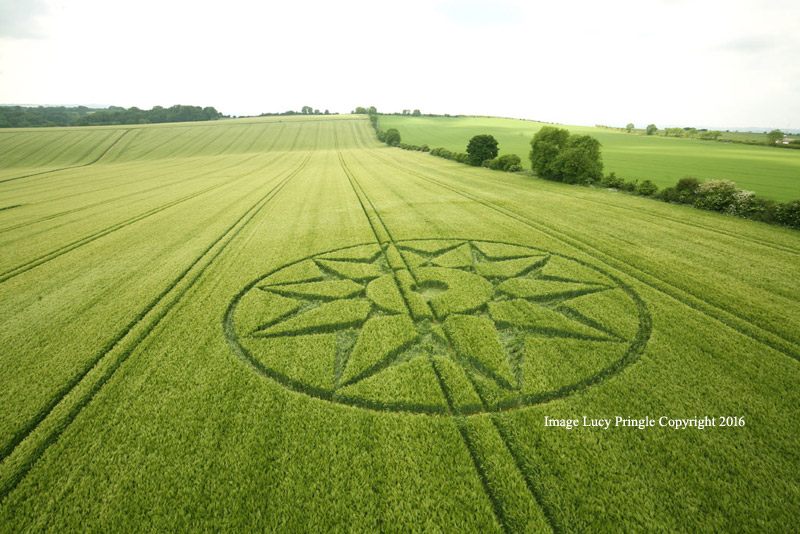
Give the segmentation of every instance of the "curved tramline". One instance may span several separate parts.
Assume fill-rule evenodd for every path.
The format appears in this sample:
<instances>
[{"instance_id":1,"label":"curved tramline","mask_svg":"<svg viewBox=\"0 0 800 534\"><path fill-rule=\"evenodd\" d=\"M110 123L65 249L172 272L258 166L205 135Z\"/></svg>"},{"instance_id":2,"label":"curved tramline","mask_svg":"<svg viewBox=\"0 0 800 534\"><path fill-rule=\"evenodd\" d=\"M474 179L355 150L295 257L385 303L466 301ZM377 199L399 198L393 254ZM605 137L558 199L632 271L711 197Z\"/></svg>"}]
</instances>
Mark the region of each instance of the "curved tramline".
<instances>
[{"instance_id":1,"label":"curved tramline","mask_svg":"<svg viewBox=\"0 0 800 534\"><path fill-rule=\"evenodd\" d=\"M263 156L261 153L253 153L243 158L233 161L224 166L198 173L176 181L168 181L149 188L139 189L134 194L139 195L162 189L173 187L178 184L195 181L206 176L218 175L232 169L243 166L250 161ZM131 197L130 192L120 196L108 198L92 203L84 203L77 207L50 214L40 218L0 228L0 234L23 227L47 221L63 216L68 215ZM164 169L159 168L158 172L163 174L150 178L161 181L169 176L169 172L176 169L191 170L207 167L209 163L201 161L189 166L184 162L179 161ZM119 187L119 179L115 177L115 183L100 189L77 193L76 196L83 196L89 193L95 193L104 189ZM273 164L288 153L283 152L265 163L265 167ZM272 137L274 138L268 152L273 148L280 138L282 131ZM294 149L301 133L299 129L293 140L290 151ZM141 170L130 171L135 175L141 176ZM70 195L60 195L59 200L68 199ZM247 172L241 176L247 176Z\"/></svg>"},{"instance_id":2,"label":"curved tramline","mask_svg":"<svg viewBox=\"0 0 800 534\"><path fill-rule=\"evenodd\" d=\"M90 243L102 237L185 202L200 196L231 185L236 182L252 176L254 172L249 170L229 180L214 184L200 190L171 201L104 228L66 244L57 249L49 251L41 255L0 273L0 284L22 273L34 268L75 249ZM276 155L270 163L274 164L291 152L284 152ZM201 173L198 177L208 176L220 172L220 170ZM299 130L293 141L292 146L296 144L301 132ZM39 232L29 232L25 238L29 238ZM56 218L56 214L48 219ZM47 228L40 231L46 232Z\"/></svg>"},{"instance_id":3,"label":"curved tramline","mask_svg":"<svg viewBox=\"0 0 800 534\"><path fill-rule=\"evenodd\" d=\"M65 153L71 165L3 178L0 174L0 183L10 182L18 180L66 170L90 166L98 162L112 150L131 130L125 129L109 144L108 140L119 130L103 131L104 136L93 141L93 144L88 147L82 147L76 156L74 147L86 139L75 140L71 145L64 147L61 151L50 156L49 164L65 163L67 161L58 161ZM33 147L23 151L23 147L19 147L14 151L20 155L20 159L16 163L25 162L33 166L42 166L43 162L41 158L35 159L41 154L47 154L50 143L36 143ZM89 159L95 153L99 153L96 157ZM65 136L70 135L65 132ZM86 136L88 140L90 134Z\"/></svg>"},{"instance_id":4,"label":"curved tramline","mask_svg":"<svg viewBox=\"0 0 800 534\"><path fill-rule=\"evenodd\" d=\"M5 261L0 278L0 368L0 532L86 530L125 531L140 524L157 531L439 531L444 532L791 531L799 513L795 442L800 408L800 339L791 326L799 322L800 233L663 204L649 211L649 200L460 166L425 154L390 148L377 142L366 117L282 116L190 124L136 125L112 146L122 128L16 133L0 151L27 173L49 173L0 184L0 250ZM86 149L102 138L105 153L96 164L55 173L53 163L86 164ZM685 421L713 418L715 425L659 425L660 419ZM36 152L45 138L60 143L50 155Z\"/></svg>"},{"instance_id":5,"label":"curved tramline","mask_svg":"<svg viewBox=\"0 0 800 534\"><path fill-rule=\"evenodd\" d=\"M92 399L138 346L142 342L233 240L295 176L303 170L311 157L310 152L295 170L273 181L279 182L273 186L220 235L184 270L90 361L80 374L62 388L37 416L0 449L0 499L13 490L46 450Z\"/></svg>"}]
</instances>

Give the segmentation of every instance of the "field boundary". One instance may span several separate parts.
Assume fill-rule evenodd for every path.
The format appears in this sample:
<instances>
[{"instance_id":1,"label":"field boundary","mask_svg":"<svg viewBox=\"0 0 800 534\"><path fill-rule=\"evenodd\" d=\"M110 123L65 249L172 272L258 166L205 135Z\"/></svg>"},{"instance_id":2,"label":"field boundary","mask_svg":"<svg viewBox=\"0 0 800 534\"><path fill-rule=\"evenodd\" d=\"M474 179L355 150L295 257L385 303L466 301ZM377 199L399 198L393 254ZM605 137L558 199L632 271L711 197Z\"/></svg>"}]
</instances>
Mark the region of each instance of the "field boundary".
<instances>
[{"instance_id":1,"label":"field boundary","mask_svg":"<svg viewBox=\"0 0 800 534\"><path fill-rule=\"evenodd\" d=\"M597 199L581 197L562 192L548 190L547 193L583 201L587 201L616 209L631 211L644 215L652 220L665 219L676 223L705 231L739 239L770 248L778 249L789 254L800 255L800 250L777 243L769 242L753 236L746 236L700 224L691 223L681 219L667 215L656 214L641 208L620 205ZM502 185L508 189L513 189L510 185L492 176L494 182ZM656 200L657 202L694 209L687 205L668 203ZM777 226L757 221L748 221L757 224L764 224L771 228ZM455 171L464 176L475 177L459 169ZM718 212L708 211L708 213L720 213ZM779 226L777 228L791 229ZM639 196L648 200L655 200ZM537 177L536 179L548 181ZM588 188L596 190L599 188ZM701 210L704 214L706 211Z\"/></svg>"}]
</instances>

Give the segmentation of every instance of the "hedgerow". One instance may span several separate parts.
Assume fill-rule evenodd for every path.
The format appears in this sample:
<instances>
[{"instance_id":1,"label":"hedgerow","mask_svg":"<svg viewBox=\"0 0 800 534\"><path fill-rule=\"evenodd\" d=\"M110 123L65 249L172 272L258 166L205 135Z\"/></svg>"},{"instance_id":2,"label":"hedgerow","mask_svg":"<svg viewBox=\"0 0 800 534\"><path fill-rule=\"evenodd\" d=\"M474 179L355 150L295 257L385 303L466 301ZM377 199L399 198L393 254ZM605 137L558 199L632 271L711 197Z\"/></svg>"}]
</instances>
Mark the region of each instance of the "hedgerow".
<instances>
[{"instance_id":1,"label":"hedgerow","mask_svg":"<svg viewBox=\"0 0 800 534\"><path fill-rule=\"evenodd\" d=\"M717 212L761 222L779 225L794 229L800 229L800 199L783 203L757 197L755 192L736 188L736 184L729 180L707 180L702 182L692 177L681 178L674 186L658 190L657 186L648 179L640 183L636 181L626 181L612 172L599 183L604 188L615 189L649 197L666 202L691 205L697 208Z\"/></svg>"},{"instance_id":2,"label":"hedgerow","mask_svg":"<svg viewBox=\"0 0 800 534\"><path fill-rule=\"evenodd\" d=\"M369 112L370 122L374 129L378 140L387 144L387 145L411 151L427 152L432 155L455 161L459 163L473 165L473 162L468 153L462 153L454 152L445 148L441 147L431 149L427 144L419 145L408 144L401 142L401 133L396 129L391 129L387 131L381 130L379 126L378 117L377 113ZM499 170L509 172L518 172L522 170L520 157L515 154L507 154L496 158L484 161L482 166L495 170Z\"/></svg>"}]
</instances>

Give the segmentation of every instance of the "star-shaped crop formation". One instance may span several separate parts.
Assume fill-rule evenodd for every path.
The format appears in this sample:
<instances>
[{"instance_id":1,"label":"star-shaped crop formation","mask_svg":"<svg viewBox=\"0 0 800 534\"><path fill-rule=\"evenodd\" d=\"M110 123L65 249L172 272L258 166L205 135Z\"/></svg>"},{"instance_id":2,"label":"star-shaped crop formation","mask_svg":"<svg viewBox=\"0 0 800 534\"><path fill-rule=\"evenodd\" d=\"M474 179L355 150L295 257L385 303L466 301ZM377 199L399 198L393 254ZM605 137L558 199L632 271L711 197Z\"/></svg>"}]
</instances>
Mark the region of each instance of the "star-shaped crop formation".
<instances>
[{"instance_id":1,"label":"star-shaped crop formation","mask_svg":"<svg viewBox=\"0 0 800 534\"><path fill-rule=\"evenodd\" d=\"M335 401L381 409L430 412L454 412L466 414L524 405L588 380L623 358L638 330L636 306L611 278L576 260L522 246L495 242L433 239L404 241L395 244L358 246L318 255L285 267L258 280L237 302L235 318L237 341L257 364L284 385Z\"/></svg>"}]
</instances>

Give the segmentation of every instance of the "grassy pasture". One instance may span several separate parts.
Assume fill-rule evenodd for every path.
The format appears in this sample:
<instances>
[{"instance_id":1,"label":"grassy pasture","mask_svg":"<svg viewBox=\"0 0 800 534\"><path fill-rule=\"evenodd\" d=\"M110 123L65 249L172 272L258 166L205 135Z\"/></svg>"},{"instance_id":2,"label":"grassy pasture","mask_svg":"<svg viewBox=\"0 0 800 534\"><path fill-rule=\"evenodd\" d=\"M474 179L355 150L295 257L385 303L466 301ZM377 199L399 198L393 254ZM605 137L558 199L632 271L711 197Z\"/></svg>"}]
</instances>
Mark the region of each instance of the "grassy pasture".
<instances>
[{"instance_id":1,"label":"grassy pasture","mask_svg":"<svg viewBox=\"0 0 800 534\"><path fill-rule=\"evenodd\" d=\"M131 128L120 141L120 129L75 129L99 144L92 155L70 129L57 159L32 148L26 158L0 144L10 181L1 183L0 215L0 532L87 530L583 532L590 531L787 532L794 529L800 506L798 438L800 403L800 233L646 199L473 168L377 143L365 117L253 119ZM746 426L704 428L545 428L544 418L743 416Z\"/></svg>"},{"instance_id":2,"label":"grassy pasture","mask_svg":"<svg viewBox=\"0 0 800 534\"><path fill-rule=\"evenodd\" d=\"M691 176L701 179L728 179L736 182L739 188L755 191L759 196L781 201L800 199L800 151L737 144L630 134L608 129L590 127L566 126L571 132L596 137L601 143L606 175L611 171L628 180L651 180L661 188L674 185L682 177ZM404 142L417 145L428 144L431 148L440 146L463 153L470 138L477 134L490 133L499 141L500 154L514 153L522 157L524 167L530 168L530 140L544 123L514 119L471 117L411 117L388 115L380 117L381 129L398 128Z\"/></svg>"}]
</instances>

